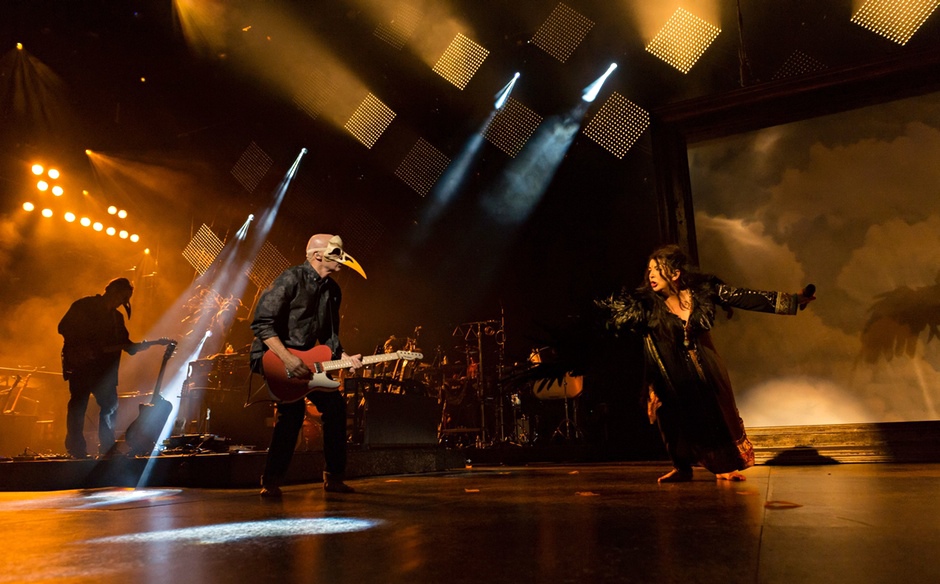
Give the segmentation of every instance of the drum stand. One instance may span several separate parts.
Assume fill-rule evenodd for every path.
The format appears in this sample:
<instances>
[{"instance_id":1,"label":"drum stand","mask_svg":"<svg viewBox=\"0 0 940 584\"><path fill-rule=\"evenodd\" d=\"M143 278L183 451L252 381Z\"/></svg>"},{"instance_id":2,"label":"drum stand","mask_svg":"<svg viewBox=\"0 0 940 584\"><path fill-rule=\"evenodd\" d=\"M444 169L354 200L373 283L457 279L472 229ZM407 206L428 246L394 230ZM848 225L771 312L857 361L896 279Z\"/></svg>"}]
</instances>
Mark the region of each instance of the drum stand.
<instances>
[{"instance_id":1,"label":"drum stand","mask_svg":"<svg viewBox=\"0 0 940 584\"><path fill-rule=\"evenodd\" d=\"M574 439L583 439L583 434L577 423L577 404L576 400L572 406L573 414L569 418L569 400L566 390L564 400L564 408L565 416L552 435L553 440L557 436L567 441Z\"/></svg>"}]
</instances>

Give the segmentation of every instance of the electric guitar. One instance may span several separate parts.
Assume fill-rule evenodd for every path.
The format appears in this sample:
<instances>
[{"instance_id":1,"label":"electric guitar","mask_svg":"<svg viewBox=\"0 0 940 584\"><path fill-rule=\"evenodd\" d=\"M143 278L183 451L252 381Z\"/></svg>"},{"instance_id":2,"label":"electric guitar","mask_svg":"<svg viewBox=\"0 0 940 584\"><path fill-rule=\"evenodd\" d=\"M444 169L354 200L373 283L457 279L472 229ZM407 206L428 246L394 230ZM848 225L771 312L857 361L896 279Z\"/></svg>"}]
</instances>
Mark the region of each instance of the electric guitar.
<instances>
[{"instance_id":1,"label":"electric guitar","mask_svg":"<svg viewBox=\"0 0 940 584\"><path fill-rule=\"evenodd\" d=\"M331 378L327 372L349 368L352 364L349 359L329 360L333 354L327 345L318 345L306 351L287 348L291 353L299 357L313 373L312 378L304 379L289 376L284 363L271 351L265 351L262 361L264 377L271 395L275 401L289 403L302 399L311 391L338 391L340 382ZM421 353L405 351L397 351L390 353L366 356L361 359L363 365L395 360L419 360L424 357Z\"/></svg>"},{"instance_id":2,"label":"electric guitar","mask_svg":"<svg viewBox=\"0 0 940 584\"><path fill-rule=\"evenodd\" d=\"M174 353L177 346L177 340L161 339L161 341L155 341L151 344L165 344L166 347L150 403L139 404L139 414L137 419L129 425L125 433L125 442L133 455L150 455L173 409L172 404L161 396L160 392L167 363Z\"/></svg>"}]
</instances>

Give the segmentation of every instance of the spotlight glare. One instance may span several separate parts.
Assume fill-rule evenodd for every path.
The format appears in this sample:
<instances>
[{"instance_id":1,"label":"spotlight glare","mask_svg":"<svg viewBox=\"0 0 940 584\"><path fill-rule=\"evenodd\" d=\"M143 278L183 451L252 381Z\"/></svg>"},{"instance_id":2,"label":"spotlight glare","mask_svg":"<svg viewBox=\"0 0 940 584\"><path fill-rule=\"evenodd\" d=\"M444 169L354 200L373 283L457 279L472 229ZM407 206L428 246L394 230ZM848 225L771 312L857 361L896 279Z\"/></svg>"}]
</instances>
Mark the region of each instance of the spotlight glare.
<instances>
[{"instance_id":1,"label":"spotlight glare","mask_svg":"<svg viewBox=\"0 0 940 584\"><path fill-rule=\"evenodd\" d=\"M21 43L17 43L16 46L17 50L23 50L23 44Z\"/></svg>"},{"instance_id":2,"label":"spotlight glare","mask_svg":"<svg viewBox=\"0 0 940 584\"><path fill-rule=\"evenodd\" d=\"M38 164L34 164L33 166L32 164L31 171L32 171L34 175L41 175L44 171L44 169L42 165Z\"/></svg>"},{"instance_id":3,"label":"spotlight glare","mask_svg":"<svg viewBox=\"0 0 940 584\"><path fill-rule=\"evenodd\" d=\"M91 225L91 223L90 219L86 217L82 217L79 222L82 226L87 227Z\"/></svg>"},{"instance_id":4,"label":"spotlight glare","mask_svg":"<svg viewBox=\"0 0 940 584\"><path fill-rule=\"evenodd\" d=\"M99 231L99 232L103 230L103 224L100 222L95 222L92 226L95 231Z\"/></svg>"},{"instance_id":5,"label":"spotlight glare","mask_svg":"<svg viewBox=\"0 0 940 584\"><path fill-rule=\"evenodd\" d=\"M117 232L115 228L113 227L109 227L106 229L106 233L110 236L114 236L116 233Z\"/></svg>"},{"instance_id":6,"label":"spotlight glare","mask_svg":"<svg viewBox=\"0 0 940 584\"><path fill-rule=\"evenodd\" d=\"M122 219L123 219L127 217L127 212L124 210L119 210L117 214L118 217Z\"/></svg>"},{"instance_id":7,"label":"spotlight glare","mask_svg":"<svg viewBox=\"0 0 940 584\"><path fill-rule=\"evenodd\" d=\"M64 216L65 220L70 223L75 221L76 217L74 213L70 212L66 212Z\"/></svg>"},{"instance_id":8,"label":"spotlight glare","mask_svg":"<svg viewBox=\"0 0 940 584\"><path fill-rule=\"evenodd\" d=\"M135 243L139 241L139 237L137 234L134 234L130 235L130 241L135 242ZM147 250L147 253L149 253L149 250Z\"/></svg>"},{"instance_id":9,"label":"spotlight glare","mask_svg":"<svg viewBox=\"0 0 940 584\"><path fill-rule=\"evenodd\" d=\"M119 233L119 237L122 239L127 239L129 235L129 233L125 230L121 230Z\"/></svg>"},{"instance_id":10,"label":"spotlight glare","mask_svg":"<svg viewBox=\"0 0 940 584\"><path fill-rule=\"evenodd\" d=\"M112 205L108 207L107 211L110 215L114 215L116 214L118 210L117 207Z\"/></svg>"},{"instance_id":11,"label":"spotlight glare","mask_svg":"<svg viewBox=\"0 0 940 584\"><path fill-rule=\"evenodd\" d=\"M26 211L30 212L34 210L35 208L34 204L30 202L25 202L23 205L23 209Z\"/></svg>"},{"instance_id":12,"label":"spotlight glare","mask_svg":"<svg viewBox=\"0 0 940 584\"><path fill-rule=\"evenodd\" d=\"M41 213L43 217L50 218L53 216L53 211L48 208L44 208Z\"/></svg>"},{"instance_id":13,"label":"spotlight glare","mask_svg":"<svg viewBox=\"0 0 940 584\"><path fill-rule=\"evenodd\" d=\"M49 169L47 174L50 178L54 179L58 179L60 175L59 171L56 169Z\"/></svg>"},{"instance_id":14,"label":"spotlight glare","mask_svg":"<svg viewBox=\"0 0 940 584\"><path fill-rule=\"evenodd\" d=\"M90 155L92 154L92 150L88 149L86 149L85 152L86 155Z\"/></svg>"},{"instance_id":15,"label":"spotlight glare","mask_svg":"<svg viewBox=\"0 0 940 584\"><path fill-rule=\"evenodd\" d=\"M63 195L64 191L61 186L55 185L52 189L52 193L56 196L58 197Z\"/></svg>"},{"instance_id":16,"label":"spotlight glare","mask_svg":"<svg viewBox=\"0 0 940 584\"><path fill-rule=\"evenodd\" d=\"M144 252L147 256L148 255L151 253L149 248L145 248ZM138 236L134 235L132 237L132 241L137 241L137 239L133 239L137 237Z\"/></svg>"},{"instance_id":17,"label":"spotlight glare","mask_svg":"<svg viewBox=\"0 0 940 584\"><path fill-rule=\"evenodd\" d=\"M49 186L47 182L41 180L37 182L37 186L38 190L45 192L49 189Z\"/></svg>"}]
</instances>

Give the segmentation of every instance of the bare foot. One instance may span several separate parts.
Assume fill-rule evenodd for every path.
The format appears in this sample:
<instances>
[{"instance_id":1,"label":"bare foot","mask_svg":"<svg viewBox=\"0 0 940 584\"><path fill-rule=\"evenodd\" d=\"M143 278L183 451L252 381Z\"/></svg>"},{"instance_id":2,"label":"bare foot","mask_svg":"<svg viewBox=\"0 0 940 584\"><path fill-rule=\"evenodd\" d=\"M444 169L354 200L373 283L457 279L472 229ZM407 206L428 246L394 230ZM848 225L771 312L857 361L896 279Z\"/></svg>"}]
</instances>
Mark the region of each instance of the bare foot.
<instances>
[{"instance_id":1,"label":"bare foot","mask_svg":"<svg viewBox=\"0 0 940 584\"><path fill-rule=\"evenodd\" d=\"M685 470L673 469L672 471L658 478L658 483L665 483L688 482L692 481L692 469Z\"/></svg>"},{"instance_id":2,"label":"bare foot","mask_svg":"<svg viewBox=\"0 0 940 584\"><path fill-rule=\"evenodd\" d=\"M716 480L725 480L735 482L741 482L746 481L746 477L742 474L736 471L732 471L734 472L716 474Z\"/></svg>"}]
</instances>

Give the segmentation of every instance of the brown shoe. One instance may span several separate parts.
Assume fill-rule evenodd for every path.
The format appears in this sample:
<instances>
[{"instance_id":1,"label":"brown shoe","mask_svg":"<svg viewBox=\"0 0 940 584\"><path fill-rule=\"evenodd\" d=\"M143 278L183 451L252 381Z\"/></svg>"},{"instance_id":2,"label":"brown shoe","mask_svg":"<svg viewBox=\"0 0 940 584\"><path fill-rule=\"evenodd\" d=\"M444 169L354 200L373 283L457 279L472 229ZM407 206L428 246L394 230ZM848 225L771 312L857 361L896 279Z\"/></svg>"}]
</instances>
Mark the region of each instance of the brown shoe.
<instances>
[{"instance_id":1,"label":"brown shoe","mask_svg":"<svg viewBox=\"0 0 940 584\"><path fill-rule=\"evenodd\" d=\"M341 476L325 472L323 474L323 488L325 492L338 493L354 493L355 489L344 483Z\"/></svg>"}]
</instances>

